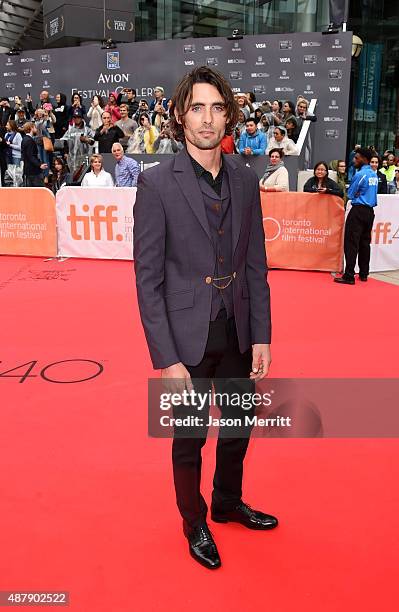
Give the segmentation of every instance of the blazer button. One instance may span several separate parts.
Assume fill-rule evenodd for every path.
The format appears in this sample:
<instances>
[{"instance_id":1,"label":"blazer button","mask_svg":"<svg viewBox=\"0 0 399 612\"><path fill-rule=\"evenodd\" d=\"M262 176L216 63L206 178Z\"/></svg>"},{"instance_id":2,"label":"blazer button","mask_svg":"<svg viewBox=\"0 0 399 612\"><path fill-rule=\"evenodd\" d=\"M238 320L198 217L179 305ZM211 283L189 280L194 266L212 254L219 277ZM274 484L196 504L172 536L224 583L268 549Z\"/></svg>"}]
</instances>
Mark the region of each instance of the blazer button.
<instances>
[{"instance_id":1,"label":"blazer button","mask_svg":"<svg viewBox=\"0 0 399 612\"><path fill-rule=\"evenodd\" d=\"M235 270L232 274L232 275L235 280L236 276L236 274Z\"/></svg>"},{"instance_id":2,"label":"blazer button","mask_svg":"<svg viewBox=\"0 0 399 612\"><path fill-rule=\"evenodd\" d=\"M212 283L212 278L209 276L208 275L205 279L206 284L208 284L208 285Z\"/></svg>"}]
</instances>

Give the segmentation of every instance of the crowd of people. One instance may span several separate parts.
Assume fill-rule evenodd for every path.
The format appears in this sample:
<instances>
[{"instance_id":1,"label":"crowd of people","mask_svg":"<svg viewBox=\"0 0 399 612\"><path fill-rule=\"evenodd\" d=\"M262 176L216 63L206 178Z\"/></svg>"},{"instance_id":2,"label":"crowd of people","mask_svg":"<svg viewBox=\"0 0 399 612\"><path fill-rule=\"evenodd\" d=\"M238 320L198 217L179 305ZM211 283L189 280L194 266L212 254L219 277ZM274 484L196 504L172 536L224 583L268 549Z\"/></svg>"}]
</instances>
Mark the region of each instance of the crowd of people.
<instances>
[{"instance_id":1,"label":"crowd of people","mask_svg":"<svg viewBox=\"0 0 399 612\"><path fill-rule=\"evenodd\" d=\"M53 97L46 91L42 91L35 107L29 94L25 100L16 95L12 106L7 96L0 99L0 165L2 185L47 185L56 192L63 184L135 186L139 172L138 164L124 154L176 154L182 149L183 143L171 131L169 117L171 103L162 86L155 86L152 100L138 99L134 88L126 88L120 93L112 92L106 100L95 94L86 108L80 93L74 92L68 105L66 94L59 93ZM222 152L232 154L269 156L269 163L260 182L261 191L289 191L288 173L284 163L284 155L298 155L297 141L304 121L316 119L309 112L309 102L301 96L295 102L278 100L257 102L255 94L238 92L235 97L239 110L238 121L232 133L222 139ZM331 193L347 199L347 187L355 171L353 159L360 146L356 146L349 156L348 164L343 160L334 160L328 164L322 160L315 165L313 177L305 184L304 190L313 193ZM399 167L393 151L386 151L381 158L372 146L371 168L377 173L380 193L399 193ZM103 170L101 154L113 153L116 163L114 178ZM336 182L328 177L329 170L336 172ZM91 177L87 176L87 160L90 160Z\"/></svg>"}]
</instances>

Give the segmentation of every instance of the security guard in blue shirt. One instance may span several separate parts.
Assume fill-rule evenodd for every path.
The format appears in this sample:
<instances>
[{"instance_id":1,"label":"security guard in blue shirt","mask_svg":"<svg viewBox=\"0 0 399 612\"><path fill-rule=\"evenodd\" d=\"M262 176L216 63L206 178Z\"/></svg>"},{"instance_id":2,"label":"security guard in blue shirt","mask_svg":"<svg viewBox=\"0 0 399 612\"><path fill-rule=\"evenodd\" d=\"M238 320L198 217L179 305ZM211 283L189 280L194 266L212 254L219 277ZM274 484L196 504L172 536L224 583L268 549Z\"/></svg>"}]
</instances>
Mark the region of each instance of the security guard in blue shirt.
<instances>
[{"instance_id":1,"label":"security guard in blue shirt","mask_svg":"<svg viewBox=\"0 0 399 612\"><path fill-rule=\"evenodd\" d=\"M334 281L341 284L355 285L355 271L356 259L358 259L359 271L359 277L361 281L367 281L369 270L371 235L374 219L374 208L377 204L378 178L369 165L372 154L368 149L361 148L356 151L353 162L358 171L353 177L347 193L348 197L351 201L352 207L346 219L344 241L345 271L342 277L336 277Z\"/></svg>"}]
</instances>

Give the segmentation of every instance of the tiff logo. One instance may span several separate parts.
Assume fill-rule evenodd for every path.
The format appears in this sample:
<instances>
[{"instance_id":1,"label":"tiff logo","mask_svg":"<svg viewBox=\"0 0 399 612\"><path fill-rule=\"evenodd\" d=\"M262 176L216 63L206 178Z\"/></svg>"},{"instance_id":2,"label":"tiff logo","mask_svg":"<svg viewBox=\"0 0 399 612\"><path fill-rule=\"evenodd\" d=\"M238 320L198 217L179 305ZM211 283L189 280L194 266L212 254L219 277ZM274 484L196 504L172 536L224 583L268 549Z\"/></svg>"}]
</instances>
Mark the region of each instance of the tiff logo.
<instances>
[{"instance_id":1,"label":"tiff logo","mask_svg":"<svg viewBox=\"0 0 399 612\"><path fill-rule=\"evenodd\" d=\"M378 222L375 227L372 231L372 243L377 244L375 245L382 244L392 244L392 239L397 238L397 231L391 238L391 223L389 222L384 223Z\"/></svg>"},{"instance_id":2,"label":"tiff logo","mask_svg":"<svg viewBox=\"0 0 399 612\"><path fill-rule=\"evenodd\" d=\"M113 225L118 222L118 217L112 215L117 210L117 206L112 205L108 206L100 205L94 206L93 214L85 215L77 214L76 205L70 204L70 213L67 219L70 223L72 240L93 240L91 228L94 230L94 240L102 240L101 230L104 226L106 230L106 238L109 242L115 240L122 241L124 237L120 234L114 235L114 229ZM82 210L87 213L91 208L87 205L83 205Z\"/></svg>"}]
</instances>

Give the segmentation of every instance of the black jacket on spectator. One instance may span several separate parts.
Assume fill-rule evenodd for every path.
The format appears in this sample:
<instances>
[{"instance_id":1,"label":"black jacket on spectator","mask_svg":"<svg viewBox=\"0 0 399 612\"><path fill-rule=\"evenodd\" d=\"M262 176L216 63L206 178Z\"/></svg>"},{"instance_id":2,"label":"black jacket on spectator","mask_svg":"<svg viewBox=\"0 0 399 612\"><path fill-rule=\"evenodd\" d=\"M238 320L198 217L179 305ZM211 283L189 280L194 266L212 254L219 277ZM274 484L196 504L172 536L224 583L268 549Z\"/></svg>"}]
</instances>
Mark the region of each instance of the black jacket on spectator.
<instances>
[{"instance_id":1,"label":"black jacket on spectator","mask_svg":"<svg viewBox=\"0 0 399 612\"><path fill-rule=\"evenodd\" d=\"M21 147L21 158L24 163L24 168L23 172L24 176L36 176L41 175L42 171L40 167L42 163L39 158L37 145L34 139L29 135L25 135L22 140Z\"/></svg>"},{"instance_id":2,"label":"black jacket on spectator","mask_svg":"<svg viewBox=\"0 0 399 612\"><path fill-rule=\"evenodd\" d=\"M12 109L9 107L0 106L0 125L4 127L5 126L12 115Z\"/></svg>"},{"instance_id":3,"label":"black jacket on spectator","mask_svg":"<svg viewBox=\"0 0 399 612\"><path fill-rule=\"evenodd\" d=\"M102 125L97 129L94 136L94 140L99 141L99 153L111 153L112 146L115 142L119 142L120 138L124 138L124 133L118 126L114 125L105 133L101 135Z\"/></svg>"},{"instance_id":4,"label":"black jacket on spectator","mask_svg":"<svg viewBox=\"0 0 399 612\"><path fill-rule=\"evenodd\" d=\"M335 181L328 177L325 177L325 186L327 190L325 193L338 196L342 198L343 196L343 192L341 188ZM319 182L317 177L313 176L305 183L303 190L304 192L317 193L318 183Z\"/></svg>"},{"instance_id":5,"label":"black jacket on spectator","mask_svg":"<svg viewBox=\"0 0 399 612\"><path fill-rule=\"evenodd\" d=\"M388 192L387 180L385 175L378 170L377 172L378 180L378 194L387 194Z\"/></svg>"},{"instance_id":6,"label":"black jacket on spectator","mask_svg":"<svg viewBox=\"0 0 399 612\"><path fill-rule=\"evenodd\" d=\"M66 103L66 98L65 94L60 94L61 99L59 104L52 110L56 118L56 122L54 126L55 132L55 138L60 139L64 134L68 128L69 108Z\"/></svg>"}]
</instances>

